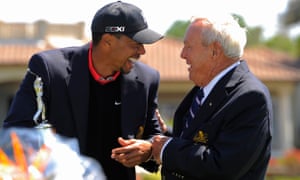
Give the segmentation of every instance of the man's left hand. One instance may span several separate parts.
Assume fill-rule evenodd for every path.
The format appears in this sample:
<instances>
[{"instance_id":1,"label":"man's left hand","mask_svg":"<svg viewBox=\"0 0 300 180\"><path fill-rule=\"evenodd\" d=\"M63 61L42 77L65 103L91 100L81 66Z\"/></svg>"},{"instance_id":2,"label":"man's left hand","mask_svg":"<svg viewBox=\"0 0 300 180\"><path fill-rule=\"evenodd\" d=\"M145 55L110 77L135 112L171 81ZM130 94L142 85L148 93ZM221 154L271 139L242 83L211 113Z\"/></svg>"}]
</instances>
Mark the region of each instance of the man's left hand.
<instances>
[{"instance_id":1,"label":"man's left hand","mask_svg":"<svg viewBox=\"0 0 300 180\"><path fill-rule=\"evenodd\" d=\"M150 142L143 140L132 139L126 140L120 137L118 139L119 144L123 147L116 148L112 150L111 158L123 164L124 166L129 167L133 167L142 163L146 161L151 157L152 151L152 145Z\"/></svg>"}]
</instances>

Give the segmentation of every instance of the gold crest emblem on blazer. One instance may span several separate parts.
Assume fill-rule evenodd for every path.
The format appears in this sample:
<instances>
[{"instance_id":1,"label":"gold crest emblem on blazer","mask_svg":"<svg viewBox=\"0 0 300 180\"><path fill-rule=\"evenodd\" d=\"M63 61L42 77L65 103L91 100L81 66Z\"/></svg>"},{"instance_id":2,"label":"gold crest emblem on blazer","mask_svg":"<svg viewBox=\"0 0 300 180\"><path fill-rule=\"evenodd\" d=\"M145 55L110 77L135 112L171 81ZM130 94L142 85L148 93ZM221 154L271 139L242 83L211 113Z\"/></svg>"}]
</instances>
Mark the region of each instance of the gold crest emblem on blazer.
<instances>
[{"instance_id":1,"label":"gold crest emblem on blazer","mask_svg":"<svg viewBox=\"0 0 300 180\"><path fill-rule=\"evenodd\" d=\"M194 142L197 143L201 143L199 142L203 143L207 143L208 141L208 134L203 132L202 130L199 130L198 133L196 133L193 139Z\"/></svg>"},{"instance_id":2,"label":"gold crest emblem on blazer","mask_svg":"<svg viewBox=\"0 0 300 180\"><path fill-rule=\"evenodd\" d=\"M137 140L138 139L142 139L144 131L144 127L143 126L139 126L138 131L136 135Z\"/></svg>"}]
</instances>

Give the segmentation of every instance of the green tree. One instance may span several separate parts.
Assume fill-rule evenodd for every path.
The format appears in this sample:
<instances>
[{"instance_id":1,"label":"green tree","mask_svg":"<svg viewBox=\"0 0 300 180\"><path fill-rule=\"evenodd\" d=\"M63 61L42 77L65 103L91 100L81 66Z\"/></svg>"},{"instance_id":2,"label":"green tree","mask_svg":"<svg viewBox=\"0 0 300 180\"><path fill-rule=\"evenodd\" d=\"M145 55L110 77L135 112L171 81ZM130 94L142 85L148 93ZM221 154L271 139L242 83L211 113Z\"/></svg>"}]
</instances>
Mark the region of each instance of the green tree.
<instances>
[{"instance_id":1,"label":"green tree","mask_svg":"<svg viewBox=\"0 0 300 180\"><path fill-rule=\"evenodd\" d=\"M262 28L257 26L258 27L248 27L247 30L247 45L245 46L255 46L259 45L263 43L262 36L263 29Z\"/></svg>"},{"instance_id":2,"label":"green tree","mask_svg":"<svg viewBox=\"0 0 300 180\"><path fill-rule=\"evenodd\" d=\"M247 46L253 46L258 45L262 43L262 35L263 29L260 27L249 27L244 19L241 15L236 14L232 14L232 15L238 22L241 27L246 28L247 32Z\"/></svg>"},{"instance_id":3,"label":"green tree","mask_svg":"<svg viewBox=\"0 0 300 180\"><path fill-rule=\"evenodd\" d=\"M235 18L233 19L236 19L241 27L246 28L247 28L247 25L243 17L240 15L234 13L231 15Z\"/></svg>"},{"instance_id":4,"label":"green tree","mask_svg":"<svg viewBox=\"0 0 300 180\"><path fill-rule=\"evenodd\" d=\"M298 23L300 23L300 0L289 0L286 11L282 14L279 17L279 22L281 25L281 30L284 30L281 32L285 32L283 31L288 30ZM288 52L292 52L292 55L296 55L298 58L300 55L300 36L293 38L293 43L291 47L289 48L292 49Z\"/></svg>"},{"instance_id":5,"label":"green tree","mask_svg":"<svg viewBox=\"0 0 300 180\"><path fill-rule=\"evenodd\" d=\"M264 43L267 47L271 47L270 48L286 52L292 55L296 55L296 51L295 42L288 37L288 36L280 34L278 34L265 41L266 42Z\"/></svg>"},{"instance_id":6,"label":"green tree","mask_svg":"<svg viewBox=\"0 0 300 180\"><path fill-rule=\"evenodd\" d=\"M187 28L190 23L189 21L185 21L177 20L179 21L175 21L171 27L167 30L166 35L166 36L178 39L183 39L185 32Z\"/></svg>"},{"instance_id":7,"label":"green tree","mask_svg":"<svg viewBox=\"0 0 300 180\"><path fill-rule=\"evenodd\" d=\"M300 0L289 0L287 7L287 9L284 13L280 15L279 20L282 25L284 25L288 26L293 25L300 22Z\"/></svg>"},{"instance_id":8,"label":"green tree","mask_svg":"<svg viewBox=\"0 0 300 180\"><path fill-rule=\"evenodd\" d=\"M300 57L300 37L299 35L296 39L295 37L295 53L297 57Z\"/></svg>"}]
</instances>

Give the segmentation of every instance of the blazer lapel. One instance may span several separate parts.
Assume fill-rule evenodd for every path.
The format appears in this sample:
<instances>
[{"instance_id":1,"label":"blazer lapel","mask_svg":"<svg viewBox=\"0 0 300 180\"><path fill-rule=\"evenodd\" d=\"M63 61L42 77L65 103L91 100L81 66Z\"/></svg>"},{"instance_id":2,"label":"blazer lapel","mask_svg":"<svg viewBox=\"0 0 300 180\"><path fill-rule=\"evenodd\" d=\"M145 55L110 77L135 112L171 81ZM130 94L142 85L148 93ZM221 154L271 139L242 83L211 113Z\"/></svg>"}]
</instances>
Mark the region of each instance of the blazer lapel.
<instances>
[{"instance_id":1,"label":"blazer lapel","mask_svg":"<svg viewBox=\"0 0 300 180\"><path fill-rule=\"evenodd\" d=\"M179 137L184 129L185 125L185 121L184 117L188 111L191 105L194 95L197 90L197 88L195 85L190 91L184 98L178 107L175 112L174 119L173 134L175 137Z\"/></svg>"},{"instance_id":2,"label":"blazer lapel","mask_svg":"<svg viewBox=\"0 0 300 180\"><path fill-rule=\"evenodd\" d=\"M88 50L86 49L85 48L84 52L74 56L73 60L72 61L72 66L70 70L71 71L69 77L66 78L67 83L69 92L70 99L70 103L72 108L72 113L75 125L77 130L77 134L79 139L81 149L84 149L86 140L86 130L88 114L89 100L89 81L88 58Z\"/></svg>"},{"instance_id":3,"label":"blazer lapel","mask_svg":"<svg viewBox=\"0 0 300 180\"><path fill-rule=\"evenodd\" d=\"M188 137L192 137L197 130L205 123L206 123L211 119L213 119L214 113L215 113L217 108L221 106L228 96L229 93L233 88L238 83L241 76L243 74L247 71L248 71L247 65L242 61L240 65L230 71L223 77L221 79L215 86L210 93L196 115L194 120L191 123L190 128L184 130L183 135L183 136Z\"/></svg>"},{"instance_id":4,"label":"blazer lapel","mask_svg":"<svg viewBox=\"0 0 300 180\"><path fill-rule=\"evenodd\" d=\"M143 89L144 84L138 80L138 76L135 70L133 68L129 74L125 74L122 76L121 83L121 97L122 107L121 118L122 136L125 138L134 138L137 132L136 131L141 124L140 125L141 119L141 117L145 117L145 111L143 111L147 108L144 102L145 102L146 93L145 91L141 91L141 89Z\"/></svg>"},{"instance_id":5,"label":"blazer lapel","mask_svg":"<svg viewBox=\"0 0 300 180\"><path fill-rule=\"evenodd\" d=\"M200 126L212 117L217 107L219 107L219 104L227 97L224 87L215 87L208 97L207 97L205 101L201 106L199 110L195 116L195 119L190 122L189 128L184 128L182 133L182 137L193 137L195 131L196 132L199 128Z\"/></svg>"}]
</instances>

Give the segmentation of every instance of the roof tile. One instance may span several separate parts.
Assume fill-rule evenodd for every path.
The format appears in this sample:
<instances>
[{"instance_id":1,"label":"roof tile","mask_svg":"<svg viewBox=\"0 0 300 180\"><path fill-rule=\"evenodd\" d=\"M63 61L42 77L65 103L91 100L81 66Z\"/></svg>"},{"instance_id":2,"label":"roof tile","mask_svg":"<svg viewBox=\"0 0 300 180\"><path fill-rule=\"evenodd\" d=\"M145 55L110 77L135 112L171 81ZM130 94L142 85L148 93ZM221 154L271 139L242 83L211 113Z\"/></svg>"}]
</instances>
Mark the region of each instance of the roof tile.
<instances>
[{"instance_id":1,"label":"roof tile","mask_svg":"<svg viewBox=\"0 0 300 180\"><path fill-rule=\"evenodd\" d=\"M300 81L300 67L296 65L296 60L284 53L272 50L267 48L258 47L256 48L246 48L243 58L247 61L252 72L262 80L267 81ZM180 58L180 55L183 45L181 41L168 38L165 38L151 45L145 45L146 53L145 55L141 56L141 61L159 70L162 81L184 81L188 80L188 72L187 70L188 66L184 59ZM11 44L7 45L0 45L0 65L4 66L9 65L25 65L34 53L47 49L47 47L41 47L37 45L14 45Z\"/></svg>"}]
</instances>

